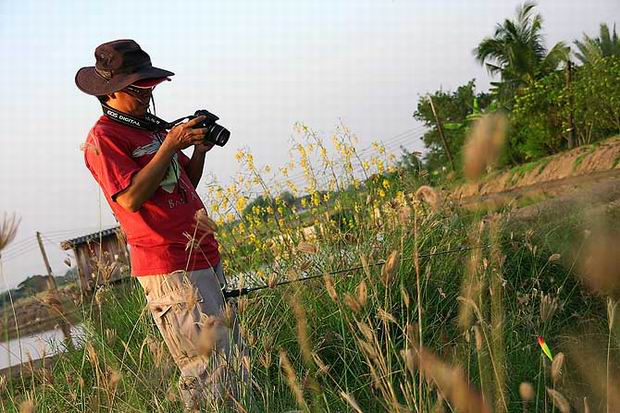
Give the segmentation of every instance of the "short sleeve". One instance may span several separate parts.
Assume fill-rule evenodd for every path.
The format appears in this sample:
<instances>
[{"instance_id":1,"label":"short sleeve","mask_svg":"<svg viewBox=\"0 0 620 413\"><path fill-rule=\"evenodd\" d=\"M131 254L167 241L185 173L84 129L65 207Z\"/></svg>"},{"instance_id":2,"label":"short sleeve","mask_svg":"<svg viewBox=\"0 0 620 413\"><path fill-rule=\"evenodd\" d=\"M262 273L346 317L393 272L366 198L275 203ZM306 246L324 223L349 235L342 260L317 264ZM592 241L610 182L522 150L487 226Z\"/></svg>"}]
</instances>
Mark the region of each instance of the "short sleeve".
<instances>
[{"instance_id":1,"label":"short sleeve","mask_svg":"<svg viewBox=\"0 0 620 413\"><path fill-rule=\"evenodd\" d=\"M178 160L181 166L186 173L188 173L189 164L190 162L190 158L182 152L180 151L176 154L178 154Z\"/></svg>"},{"instance_id":2,"label":"short sleeve","mask_svg":"<svg viewBox=\"0 0 620 413\"><path fill-rule=\"evenodd\" d=\"M123 144L122 140L93 129L90 133L84 148L86 165L98 182L104 192L110 199L115 200L116 195L126 189L131 183L133 177L141 168L131 156L129 150Z\"/></svg>"}]
</instances>

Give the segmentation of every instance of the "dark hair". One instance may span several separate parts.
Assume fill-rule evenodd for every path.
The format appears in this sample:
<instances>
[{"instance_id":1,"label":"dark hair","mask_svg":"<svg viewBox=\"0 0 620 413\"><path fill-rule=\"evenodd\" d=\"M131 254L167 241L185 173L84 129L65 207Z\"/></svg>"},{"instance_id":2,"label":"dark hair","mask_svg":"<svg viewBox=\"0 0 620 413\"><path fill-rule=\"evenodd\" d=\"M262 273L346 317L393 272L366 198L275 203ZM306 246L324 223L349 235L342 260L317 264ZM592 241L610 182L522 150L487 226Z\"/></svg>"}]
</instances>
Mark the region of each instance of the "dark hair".
<instances>
[{"instance_id":1,"label":"dark hair","mask_svg":"<svg viewBox=\"0 0 620 413\"><path fill-rule=\"evenodd\" d=\"M100 95L95 97L101 102L99 103L107 103L107 102L109 99L108 95Z\"/></svg>"}]
</instances>

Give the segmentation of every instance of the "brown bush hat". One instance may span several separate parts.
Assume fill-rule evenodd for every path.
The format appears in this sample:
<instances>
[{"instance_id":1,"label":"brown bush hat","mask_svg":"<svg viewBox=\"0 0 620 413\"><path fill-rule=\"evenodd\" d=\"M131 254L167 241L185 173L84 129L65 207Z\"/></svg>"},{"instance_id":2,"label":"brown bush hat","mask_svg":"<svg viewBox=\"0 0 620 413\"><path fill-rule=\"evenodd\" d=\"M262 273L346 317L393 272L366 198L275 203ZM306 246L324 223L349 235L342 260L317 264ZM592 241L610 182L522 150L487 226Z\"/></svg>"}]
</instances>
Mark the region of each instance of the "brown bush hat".
<instances>
[{"instance_id":1,"label":"brown bush hat","mask_svg":"<svg viewBox=\"0 0 620 413\"><path fill-rule=\"evenodd\" d=\"M100 96L110 94L126 87L137 81L146 79L165 78L175 75L172 72L158 68L152 66L149 55L141 49L139 45L133 40L124 39L104 43L96 48L95 53L96 65L79 69L75 77L75 83L80 90L90 95Z\"/></svg>"}]
</instances>

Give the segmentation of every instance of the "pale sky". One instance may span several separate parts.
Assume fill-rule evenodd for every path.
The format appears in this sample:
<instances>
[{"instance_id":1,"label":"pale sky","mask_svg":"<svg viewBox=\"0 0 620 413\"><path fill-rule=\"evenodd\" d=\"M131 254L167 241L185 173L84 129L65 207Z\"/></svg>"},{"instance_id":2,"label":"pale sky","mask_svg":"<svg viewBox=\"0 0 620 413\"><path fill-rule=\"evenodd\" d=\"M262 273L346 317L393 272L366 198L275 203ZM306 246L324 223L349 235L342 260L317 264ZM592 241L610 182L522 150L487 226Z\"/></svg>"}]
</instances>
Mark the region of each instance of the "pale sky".
<instances>
[{"instance_id":1,"label":"pale sky","mask_svg":"<svg viewBox=\"0 0 620 413\"><path fill-rule=\"evenodd\" d=\"M489 76L472 58L472 50L483 37L491 34L496 23L513 15L518 1L490 0L370 0L321 0L253 1L226 0L192 1L65 1L1 0L0 5L0 91L0 145L0 212L17 213L22 220L16 242L4 251L3 272L5 280L0 279L0 290L14 286L29 275L45 272L33 233L40 230L49 241L46 245L54 273L61 276L66 270L58 241L116 223L83 161L80 145L101 112L96 100L75 88L74 75L81 66L94 66L93 49L102 42L122 38L134 38L150 55L154 65L176 72L174 79L155 90L158 116L171 120L203 107L219 115L232 134L229 145L209 152L205 169L225 181L237 171L234 155L238 148L249 147L259 165L281 166L287 161L294 121L302 121L313 128L329 134L341 120L357 134L363 147L375 140L386 139L420 126L411 118L419 96L439 88L450 89L476 77L479 89L488 87ZM543 0L539 2L548 45L561 40L571 42L585 32L596 35L599 23L620 21L620 0ZM420 136L413 136L404 146L421 150Z\"/></svg>"}]
</instances>

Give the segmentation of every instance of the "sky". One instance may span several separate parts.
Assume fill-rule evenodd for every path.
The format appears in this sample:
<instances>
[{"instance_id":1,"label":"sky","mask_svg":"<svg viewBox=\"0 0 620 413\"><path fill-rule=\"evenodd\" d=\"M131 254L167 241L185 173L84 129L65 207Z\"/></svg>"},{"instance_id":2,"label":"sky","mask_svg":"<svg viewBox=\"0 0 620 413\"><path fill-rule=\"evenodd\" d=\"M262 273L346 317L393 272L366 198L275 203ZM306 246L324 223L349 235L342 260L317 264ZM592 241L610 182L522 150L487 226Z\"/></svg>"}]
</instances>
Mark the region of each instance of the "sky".
<instances>
[{"instance_id":1,"label":"sky","mask_svg":"<svg viewBox=\"0 0 620 413\"><path fill-rule=\"evenodd\" d=\"M233 155L240 148L248 148L259 165L283 166L287 159L297 120L327 135L342 121L358 136L362 148L377 140L389 141L405 131L411 131L402 145L410 149L422 150L420 125L411 117L420 96L441 88L450 90L474 78L480 91L488 88L490 77L472 56L472 50L503 18L512 17L519 1L489 0L329 0L298 0L120 1L2 0L0 4L0 91L0 213L16 214L21 220L17 238L3 253L0 290L13 287L28 276L46 271L33 234L41 231L54 274L63 275L67 268L62 261L67 255L58 246L59 241L114 225L116 221L84 163L80 146L101 111L95 99L80 92L73 81L79 67L94 65L94 49L99 44L124 37L136 40L150 55L154 65L176 72L172 80L154 90L158 116L171 120L204 108L216 113L232 134L228 145L208 152L205 170L225 182L238 171ZM620 0L540 0L538 10L543 15L547 46L559 41L573 42L585 32L595 36L600 23L620 21Z\"/></svg>"}]
</instances>

